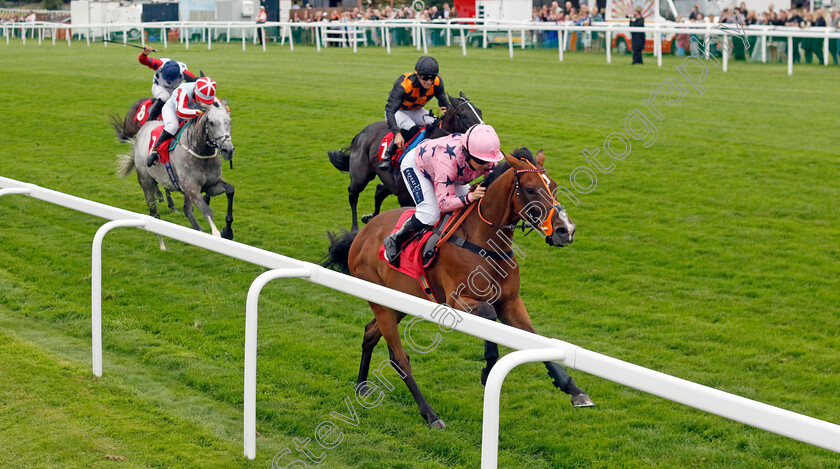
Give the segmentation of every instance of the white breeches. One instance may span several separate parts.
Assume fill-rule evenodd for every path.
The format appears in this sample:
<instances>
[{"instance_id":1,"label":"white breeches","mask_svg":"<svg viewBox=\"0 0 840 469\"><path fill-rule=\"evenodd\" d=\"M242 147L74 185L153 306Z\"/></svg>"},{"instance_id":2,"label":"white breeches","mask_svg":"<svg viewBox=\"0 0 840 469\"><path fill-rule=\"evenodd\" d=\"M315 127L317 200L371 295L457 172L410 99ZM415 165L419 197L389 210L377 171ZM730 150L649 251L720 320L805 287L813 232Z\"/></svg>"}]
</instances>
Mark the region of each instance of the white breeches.
<instances>
[{"instance_id":1,"label":"white breeches","mask_svg":"<svg viewBox=\"0 0 840 469\"><path fill-rule=\"evenodd\" d=\"M161 116L164 123L164 130L173 135L176 133L179 127L179 119L177 115L176 106L174 101L167 101L164 105L161 112Z\"/></svg>"},{"instance_id":2,"label":"white breeches","mask_svg":"<svg viewBox=\"0 0 840 469\"><path fill-rule=\"evenodd\" d=\"M165 102L169 99L171 95L171 91L164 87L156 84L153 84L151 89L153 97L157 99L161 99Z\"/></svg>"},{"instance_id":3,"label":"white breeches","mask_svg":"<svg viewBox=\"0 0 840 469\"><path fill-rule=\"evenodd\" d=\"M403 157L400 168L407 187L416 205L416 211L414 216L422 223L429 225L433 225L440 219L441 211L437 199L432 181L424 177L415 164L415 155L416 149L412 149L408 154ZM464 195L468 193L470 188L468 184L453 186L457 195Z\"/></svg>"},{"instance_id":4,"label":"white breeches","mask_svg":"<svg viewBox=\"0 0 840 469\"><path fill-rule=\"evenodd\" d=\"M434 122L434 117L430 116L427 110L420 108L421 109L409 110L399 110L395 112L395 120L400 129L408 130L417 125L421 126L426 124L430 124Z\"/></svg>"}]
</instances>

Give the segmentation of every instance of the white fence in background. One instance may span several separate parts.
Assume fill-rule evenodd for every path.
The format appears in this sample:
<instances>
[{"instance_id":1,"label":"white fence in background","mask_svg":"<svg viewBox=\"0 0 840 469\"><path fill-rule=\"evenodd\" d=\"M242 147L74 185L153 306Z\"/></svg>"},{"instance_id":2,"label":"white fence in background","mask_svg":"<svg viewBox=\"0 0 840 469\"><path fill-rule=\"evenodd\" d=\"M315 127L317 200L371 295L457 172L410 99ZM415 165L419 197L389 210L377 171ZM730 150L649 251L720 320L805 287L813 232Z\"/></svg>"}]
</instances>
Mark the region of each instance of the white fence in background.
<instances>
[{"instance_id":1,"label":"white fence in background","mask_svg":"<svg viewBox=\"0 0 840 469\"><path fill-rule=\"evenodd\" d=\"M654 36L654 52L658 65L662 66L662 39L665 34L688 34L708 38L732 36L731 40L741 40L733 34L760 38L762 62L767 62L768 37L786 38L788 51L793 51L794 39L822 39L824 65L829 65L830 55L830 39L840 39L840 30L828 27L815 27L803 29L793 27L751 26L736 30L735 25L704 24L652 23L641 28L614 23L597 23L591 26L579 26L569 23L504 23L465 18L438 22L423 22L415 20L399 20L336 22L270 22L258 25L250 22L165 22L122 24L72 24L37 22L33 23L3 23L1 30L8 44L12 35L21 36L25 45L27 36L38 41L39 46L46 39L51 39L54 46L60 30L69 47L73 36L89 45L98 38L108 38L113 33L122 33L122 42L127 43L130 30L138 31L140 43L145 44L145 32L159 32L164 49L168 47L168 30L179 30L179 41L190 47L190 36L195 32L210 50L215 36L223 31L226 42L230 42L233 32L241 37L243 52L249 40L256 44L259 28L280 28L281 46L288 40L290 47L294 49L292 29L310 29L317 51L329 43L344 43L356 50L357 44L367 45L365 35L367 31L375 32L380 45L390 53L391 44L389 31L396 28L411 29L412 45L428 55L429 32L437 31L445 35L446 47L459 41L463 56L467 54L468 32L480 33L482 47L488 47L488 34L506 34L510 58L514 56L514 43L519 41L521 49L526 47L526 33L553 31L558 34L558 60L562 62L566 40L571 33L595 32L604 34L608 46L617 33L645 32ZM788 74L793 75L793 53L787 53ZM727 70L729 56L727 48L723 48L723 71ZM605 47L607 63L611 63L612 47ZM266 50L265 41L261 47Z\"/></svg>"},{"instance_id":2,"label":"white fence in background","mask_svg":"<svg viewBox=\"0 0 840 469\"><path fill-rule=\"evenodd\" d=\"M485 412L482 445L482 469L496 468L498 441L499 395L504 377L514 366L531 361L554 360L563 365L676 402L797 440L840 453L840 426L697 384L590 351L566 342L530 333L458 311L462 320L455 328L461 332L517 350L501 359L491 373L485 392ZM101 245L106 232L117 227L134 227L270 269L255 280L249 291L246 306L244 425L244 453L250 460L256 457L256 380L257 304L260 291L267 282L276 278L299 278L437 323L432 314L440 305L330 270L317 265L214 236L161 220L0 176L0 195L20 194L109 220L95 234L92 252L92 338L94 372L98 377L102 374L101 321ZM434 314L442 321L447 315Z\"/></svg>"}]
</instances>

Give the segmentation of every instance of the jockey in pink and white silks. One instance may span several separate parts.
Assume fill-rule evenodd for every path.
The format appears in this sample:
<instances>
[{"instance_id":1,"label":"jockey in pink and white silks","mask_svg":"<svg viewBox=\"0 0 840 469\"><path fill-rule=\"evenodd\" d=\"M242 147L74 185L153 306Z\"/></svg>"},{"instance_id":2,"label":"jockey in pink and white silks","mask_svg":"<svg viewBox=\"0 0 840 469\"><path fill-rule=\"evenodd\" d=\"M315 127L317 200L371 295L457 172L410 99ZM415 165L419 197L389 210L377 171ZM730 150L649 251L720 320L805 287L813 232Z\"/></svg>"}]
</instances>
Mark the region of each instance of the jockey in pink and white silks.
<instances>
[{"instance_id":1,"label":"jockey in pink and white silks","mask_svg":"<svg viewBox=\"0 0 840 469\"><path fill-rule=\"evenodd\" d=\"M149 46L144 46L143 51L138 58L139 62L155 71L151 91L155 101L149 111L149 115L148 120L153 120L157 118L164 104L170 97L172 92L183 82L195 82L196 78L194 74L187 69L187 65L173 59L166 58L158 59L149 57L149 53L154 50Z\"/></svg>"},{"instance_id":2,"label":"jockey in pink and white silks","mask_svg":"<svg viewBox=\"0 0 840 469\"><path fill-rule=\"evenodd\" d=\"M201 116L209 105L222 105L216 98L216 83L208 77L202 77L193 83L184 83L177 87L170 98L163 107L162 116L164 123L164 128L146 162L147 166L153 166L159 157L158 149L161 144L176 134L181 121Z\"/></svg>"},{"instance_id":3,"label":"jockey in pink and white silks","mask_svg":"<svg viewBox=\"0 0 840 469\"><path fill-rule=\"evenodd\" d=\"M497 162L503 159L504 155L500 150L500 140L493 127L485 124L478 124L473 126L463 134L454 133L448 136L423 142L403 157L400 169L407 187L416 205L416 210L413 216L407 220L398 231L384 239L385 256L392 265L398 268L400 247L416 232L433 225L439 220L441 213L448 213L468 205L484 196L485 188L481 185L471 192L469 182L480 176L489 174Z\"/></svg>"}]
</instances>

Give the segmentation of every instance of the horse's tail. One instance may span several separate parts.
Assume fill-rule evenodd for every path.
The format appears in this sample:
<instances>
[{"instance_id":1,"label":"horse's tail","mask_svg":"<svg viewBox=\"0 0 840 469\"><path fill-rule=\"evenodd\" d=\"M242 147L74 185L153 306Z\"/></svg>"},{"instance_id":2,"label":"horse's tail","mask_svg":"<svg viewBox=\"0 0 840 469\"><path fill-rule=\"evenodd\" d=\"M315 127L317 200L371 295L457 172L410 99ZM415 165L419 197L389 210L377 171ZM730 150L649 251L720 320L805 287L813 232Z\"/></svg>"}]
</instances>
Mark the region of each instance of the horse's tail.
<instances>
[{"instance_id":1,"label":"horse's tail","mask_svg":"<svg viewBox=\"0 0 840 469\"><path fill-rule=\"evenodd\" d=\"M117 168L116 172L117 176L124 178L129 174L135 169L135 163L133 153L131 150L129 153L123 154L118 155L117 160Z\"/></svg>"},{"instance_id":2,"label":"horse's tail","mask_svg":"<svg viewBox=\"0 0 840 469\"><path fill-rule=\"evenodd\" d=\"M121 142L127 143L131 142L131 137L127 135L125 131L124 126L125 119L121 118L117 115L111 114L110 119L111 123L115 130L117 135L117 139Z\"/></svg>"},{"instance_id":3,"label":"horse's tail","mask_svg":"<svg viewBox=\"0 0 840 469\"><path fill-rule=\"evenodd\" d=\"M330 240L330 246L328 252L321 264L324 267L338 270L349 275L349 266L348 261L350 248L354 240L358 233L358 230L348 231L344 230L342 234L338 234L328 231L327 234Z\"/></svg>"},{"instance_id":4,"label":"horse's tail","mask_svg":"<svg viewBox=\"0 0 840 469\"><path fill-rule=\"evenodd\" d=\"M345 172L349 171L350 165L350 156L349 152L351 148L347 147L340 150L334 150L328 152L328 156L331 163L340 171Z\"/></svg>"}]
</instances>

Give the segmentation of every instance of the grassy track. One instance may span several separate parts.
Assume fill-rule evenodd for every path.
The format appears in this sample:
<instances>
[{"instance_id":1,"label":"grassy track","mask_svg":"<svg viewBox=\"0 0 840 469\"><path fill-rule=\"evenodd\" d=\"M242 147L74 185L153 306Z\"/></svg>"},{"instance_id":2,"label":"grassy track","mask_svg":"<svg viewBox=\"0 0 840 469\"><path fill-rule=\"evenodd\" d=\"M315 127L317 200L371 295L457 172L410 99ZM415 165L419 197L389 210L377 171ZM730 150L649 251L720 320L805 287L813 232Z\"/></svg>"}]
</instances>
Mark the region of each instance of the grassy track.
<instances>
[{"instance_id":1,"label":"grassy track","mask_svg":"<svg viewBox=\"0 0 840 469\"><path fill-rule=\"evenodd\" d=\"M528 256L522 263L523 296L538 331L620 359L825 420L840 422L840 216L835 106L840 90L836 67L799 66L789 78L784 67L732 63L727 74L710 65L702 96L693 89L678 107L663 107L657 142L647 149L635 140L631 153L608 174L598 173L597 189L566 205L579 230L574 245L552 250L535 237L517 238ZM363 327L371 315L366 303L296 280L270 283L261 302L258 399L258 455L253 463L241 457L241 432L244 307L248 285L262 269L172 241L162 253L152 235L134 230L116 230L106 239L103 264L105 376L95 380L90 372L90 242L101 220L24 197L9 196L0 205L0 467L270 467L275 453L307 437L334 411L347 414L343 399L353 393ZM309 261L319 261L326 247L325 231L348 227L347 176L330 166L325 152L348 144L358 129L381 116L387 92L397 74L410 70L419 53L409 49L359 51L270 48L268 53L217 43L210 52L195 45L188 51L176 46L166 53L215 78L232 107L236 165L224 175L237 188L234 230L238 241ZM502 402L500 467L535 468L693 467L796 468L840 467L840 456L572 371L598 407L572 410L567 397L552 388L541 365L515 369L506 382ZM145 205L134 175L123 181L114 177L114 159L128 147L115 141L106 119L149 91L150 75L129 48L38 45L0 44L5 109L0 131L0 174L144 214ZM663 67L631 67L623 56L606 66L602 56L569 54L561 65L554 51L518 51L510 61L505 50L470 50L466 59L454 50L435 50L450 94L466 91L500 133L505 151L521 145L545 149L550 175L567 186L571 170L585 163L580 151L599 147L664 79L677 76L678 60L666 56ZM416 379L449 428L440 432L426 429L406 388L399 384L375 410L357 407L359 426L337 422L345 440L325 453L324 468L476 468L480 461L482 345L477 339L450 333L433 353L411 355ZM185 217L162 210L164 219L187 226ZM361 213L369 213L373 190L360 201ZM379 346L374 361L388 357ZM211 204L220 213L223 200Z\"/></svg>"}]
</instances>

